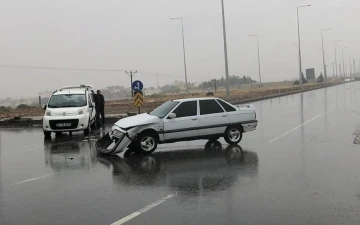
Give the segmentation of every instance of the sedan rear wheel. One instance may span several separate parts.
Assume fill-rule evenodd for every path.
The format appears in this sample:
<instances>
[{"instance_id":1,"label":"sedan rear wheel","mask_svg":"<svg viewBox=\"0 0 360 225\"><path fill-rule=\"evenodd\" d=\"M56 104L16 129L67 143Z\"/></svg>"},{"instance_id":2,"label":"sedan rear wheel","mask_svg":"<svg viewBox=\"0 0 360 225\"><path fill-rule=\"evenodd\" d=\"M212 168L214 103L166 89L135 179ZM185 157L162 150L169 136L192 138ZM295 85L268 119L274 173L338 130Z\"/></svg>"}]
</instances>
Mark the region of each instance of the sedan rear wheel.
<instances>
[{"instance_id":1,"label":"sedan rear wheel","mask_svg":"<svg viewBox=\"0 0 360 225\"><path fill-rule=\"evenodd\" d=\"M226 129L224 136L225 141L229 144L237 144L241 141L242 137L242 131L240 127L235 126L231 126Z\"/></svg>"}]
</instances>

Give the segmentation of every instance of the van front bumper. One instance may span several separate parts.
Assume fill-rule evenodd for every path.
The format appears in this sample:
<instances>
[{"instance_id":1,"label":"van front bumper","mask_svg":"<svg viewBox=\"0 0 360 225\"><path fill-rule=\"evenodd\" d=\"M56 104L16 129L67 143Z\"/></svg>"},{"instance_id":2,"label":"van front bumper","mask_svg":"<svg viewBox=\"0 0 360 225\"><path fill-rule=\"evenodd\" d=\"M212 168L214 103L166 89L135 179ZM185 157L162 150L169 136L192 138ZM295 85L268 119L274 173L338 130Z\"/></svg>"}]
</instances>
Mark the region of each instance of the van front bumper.
<instances>
[{"instance_id":1,"label":"van front bumper","mask_svg":"<svg viewBox=\"0 0 360 225\"><path fill-rule=\"evenodd\" d=\"M87 114L83 114L85 115L67 116L44 116L43 119L43 131L54 132L77 131L88 129L89 118ZM59 126L58 124L65 124L67 125L72 124L69 126Z\"/></svg>"}]
</instances>

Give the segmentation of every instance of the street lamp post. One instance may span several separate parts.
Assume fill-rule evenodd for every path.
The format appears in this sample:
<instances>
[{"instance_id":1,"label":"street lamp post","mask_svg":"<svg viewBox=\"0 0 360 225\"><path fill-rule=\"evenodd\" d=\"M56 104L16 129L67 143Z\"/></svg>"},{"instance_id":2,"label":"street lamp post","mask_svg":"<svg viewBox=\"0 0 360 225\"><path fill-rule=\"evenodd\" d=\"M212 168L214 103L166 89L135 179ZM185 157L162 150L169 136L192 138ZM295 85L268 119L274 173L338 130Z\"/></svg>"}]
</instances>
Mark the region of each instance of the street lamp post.
<instances>
[{"instance_id":1,"label":"street lamp post","mask_svg":"<svg viewBox=\"0 0 360 225\"><path fill-rule=\"evenodd\" d=\"M349 76L352 77L352 72L351 59L351 53L349 53Z\"/></svg>"},{"instance_id":2,"label":"street lamp post","mask_svg":"<svg viewBox=\"0 0 360 225\"><path fill-rule=\"evenodd\" d=\"M328 30L332 29L331 28L327 28L325 29L321 29L322 46L323 61L324 75L325 80L324 78L325 83L327 83L327 75L325 59L324 43L323 36L323 31Z\"/></svg>"},{"instance_id":3,"label":"street lamp post","mask_svg":"<svg viewBox=\"0 0 360 225\"><path fill-rule=\"evenodd\" d=\"M350 76L355 78L356 69L354 65L354 57L355 52L350 52L349 55L349 64L350 72ZM353 63L351 63L351 56L352 54L353 62Z\"/></svg>"},{"instance_id":4,"label":"street lamp post","mask_svg":"<svg viewBox=\"0 0 360 225\"><path fill-rule=\"evenodd\" d=\"M261 71L260 56L259 43L259 39L258 35L250 35L248 36L256 37L257 39L257 45L258 61L258 65L259 81L259 86L260 88L262 84L261 77Z\"/></svg>"},{"instance_id":5,"label":"street lamp post","mask_svg":"<svg viewBox=\"0 0 360 225\"><path fill-rule=\"evenodd\" d=\"M343 71L343 76L345 79L345 75L346 71L345 68L344 55L344 51L343 50L349 48L347 47L343 47L342 49L342 59L343 63L342 61L343 66L342 64L343 68L341 69L343 69L342 73Z\"/></svg>"},{"instance_id":6,"label":"street lamp post","mask_svg":"<svg viewBox=\"0 0 360 225\"><path fill-rule=\"evenodd\" d=\"M229 78L228 63L227 47L226 30L225 15L224 4L224 0L221 0L222 10L222 14L223 32L224 50L225 65L226 83L226 92L227 100L231 99L230 98Z\"/></svg>"},{"instance_id":7,"label":"street lamp post","mask_svg":"<svg viewBox=\"0 0 360 225\"><path fill-rule=\"evenodd\" d=\"M300 35L300 31L299 14L299 8L308 7L312 5L304 5L302 6L298 6L297 9L297 15L298 31L298 39L299 55L299 80L301 88L303 84L302 79L302 70L301 53L301 48Z\"/></svg>"},{"instance_id":8,"label":"street lamp post","mask_svg":"<svg viewBox=\"0 0 360 225\"><path fill-rule=\"evenodd\" d=\"M336 67L335 65L336 69L336 78L338 75L338 71L337 64L338 66L337 61L337 54L336 43L343 41L341 40L335 40L334 43L335 57L335 61Z\"/></svg>"},{"instance_id":9,"label":"street lamp post","mask_svg":"<svg viewBox=\"0 0 360 225\"><path fill-rule=\"evenodd\" d=\"M182 33L182 37L183 53L184 68L185 76L185 81L186 93L188 93L188 89L187 74L186 58L185 47L184 33L183 22L183 18L181 17L178 17L174 18L169 18L172 20L181 20Z\"/></svg>"}]
</instances>

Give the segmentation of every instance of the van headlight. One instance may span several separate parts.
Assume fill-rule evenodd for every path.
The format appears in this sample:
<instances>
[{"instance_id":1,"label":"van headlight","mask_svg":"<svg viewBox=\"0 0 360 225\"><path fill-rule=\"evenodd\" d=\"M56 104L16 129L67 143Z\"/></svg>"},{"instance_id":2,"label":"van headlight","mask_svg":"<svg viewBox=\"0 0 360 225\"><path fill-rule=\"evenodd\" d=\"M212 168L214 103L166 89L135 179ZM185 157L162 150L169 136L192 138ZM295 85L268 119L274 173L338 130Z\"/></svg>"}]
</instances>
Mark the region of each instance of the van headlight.
<instances>
[{"instance_id":1,"label":"van headlight","mask_svg":"<svg viewBox=\"0 0 360 225\"><path fill-rule=\"evenodd\" d=\"M85 109L80 109L79 111L78 109L77 115L81 115L85 114Z\"/></svg>"},{"instance_id":2,"label":"van headlight","mask_svg":"<svg viewBox=\"0 0 360 225\"><path fill-rule=\"evenodd\" d=\"M49 110L48 109L45 113L46 116L52 116L52 112Z\"/></svg>"}]
</instances>

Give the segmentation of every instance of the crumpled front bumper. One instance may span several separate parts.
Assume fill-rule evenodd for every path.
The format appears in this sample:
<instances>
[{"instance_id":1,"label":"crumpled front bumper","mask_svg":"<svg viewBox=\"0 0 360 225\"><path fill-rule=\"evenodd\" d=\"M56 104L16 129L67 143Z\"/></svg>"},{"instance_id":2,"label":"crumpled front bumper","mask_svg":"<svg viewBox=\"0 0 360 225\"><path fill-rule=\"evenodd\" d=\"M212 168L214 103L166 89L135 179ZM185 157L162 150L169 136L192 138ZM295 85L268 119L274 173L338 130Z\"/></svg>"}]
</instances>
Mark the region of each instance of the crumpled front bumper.
<instances>
[{"instance_id":1,"label":"crumpled front bumper","mask_svg":"<svg viewBox=\"0 0 360 225\"><path fill-rule=\"evenodd\" d=\"M112 132L109 132L96 142L96 144L97 152L101 154L118 154L124 151L132 141L127 133L122 133L124 134L120 136L116 136L112 135Z\"/></svg>"}]
</instances>

